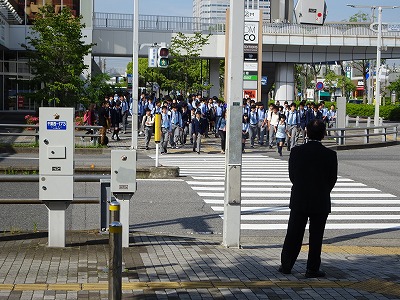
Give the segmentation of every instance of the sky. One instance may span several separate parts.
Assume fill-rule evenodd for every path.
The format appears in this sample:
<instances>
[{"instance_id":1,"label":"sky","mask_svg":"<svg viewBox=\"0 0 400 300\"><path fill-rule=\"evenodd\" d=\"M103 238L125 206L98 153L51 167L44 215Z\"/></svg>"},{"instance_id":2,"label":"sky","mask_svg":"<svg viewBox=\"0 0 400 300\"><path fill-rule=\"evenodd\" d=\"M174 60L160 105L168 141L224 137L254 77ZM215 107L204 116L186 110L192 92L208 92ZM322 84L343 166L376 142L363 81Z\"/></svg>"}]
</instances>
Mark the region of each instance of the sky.
<instances>
[{"instance_id":1,"label":"sky","mask_svg":"<svg viewBox=\"0 0 400 300\"><path fill-rule=\"evenodd\" d=\"M391 6L400 5L400 0L326 0L328 11L326 22L331 22L347 20L353 15L360 11L364 13L371 14L371 8L352 8L345 5L350 4L368 6L376 5L387 6ZM193 0L139 0L139 14L148 15L185 16L192 16ZM133 14L133 2L138 0L95 0L94 12L122 13ZM382 22L395 23L400 23L398 16L400 15L400 8L395 9L383 9L382 18ZM114 66L119 71L125 68L127 62L127 58L107 58L107 69Z\"/></svg>"},{"instance_id":2,"label":"sky","mask_svg":"<svg viewBox=\"0 0 400 300\"><path fill-rule=\"evenodd\" d=\"M139 0L139 14L158 15L185 16L192 16L193 0ZM326 0L328 11L327 21L329 22L346 20L360 10L366 13L370 13L370 9L368 8L363 9L347 7L346 4L362 5L369 6L374 5L391 6L400 5L400 0ZM133 4L135 0L95 0L95 11L98 12L133 13ZM400 8L396 9L383 9L383 22L399 22L398 17L400 13Z\"/></svg>"}]
</instances>

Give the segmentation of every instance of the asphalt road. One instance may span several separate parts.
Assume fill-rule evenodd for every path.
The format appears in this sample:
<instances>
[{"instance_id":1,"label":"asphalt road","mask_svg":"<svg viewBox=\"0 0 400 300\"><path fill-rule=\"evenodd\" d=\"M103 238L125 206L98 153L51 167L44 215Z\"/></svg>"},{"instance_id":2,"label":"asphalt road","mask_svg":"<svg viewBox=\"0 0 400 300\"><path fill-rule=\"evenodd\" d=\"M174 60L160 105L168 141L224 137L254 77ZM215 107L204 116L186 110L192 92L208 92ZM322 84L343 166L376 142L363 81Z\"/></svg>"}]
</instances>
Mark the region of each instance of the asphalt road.
<instances>
[{"instance_id":1,"label":"asphalt road","mask_svg":"<svg viewBox=\"0 0 400 300\"><path fill-rule=\"evenodd\" d=\"M177 235L205 235L220 240L222 236L222 218L193 190L187 182L191 179L183 177L176 180L144 180L138 181L138 190L131 205L130 222L131 230ZM393 147L356 150L338 151L339 163L339 175L352 179L396 196L400 198L399 178L400 172L399 164L400 154L400 146ZM15 230L47 230L47 208L42 205L2 205L0 212L0 230L4 231ZM366 245L399 245L400 229L380 230L361 230L332 230L326 231L325 238L326 242L336 242ZM67 229L99 229L99 205L72 205L67 211ZM38 198L38 187L36 183L0 183L0 198ZM274 242L281 244L284 236L285 230L265 231L242 230L242 240L246 243L257 243ZM100 192L98 184L92 183L76 183L75 188L75 197L98 197ZM32 158L26 155L7 158L3 156L2 162L23 164ZM99 162L106 159L108 155L91 158ZM80 160L85 160L85 157L76 156ZM319 164L323 175L323 164ZM33 156L32 161L37 160ZM287 159L288 155L282 158Z\"/></svg>"}]
</instances>

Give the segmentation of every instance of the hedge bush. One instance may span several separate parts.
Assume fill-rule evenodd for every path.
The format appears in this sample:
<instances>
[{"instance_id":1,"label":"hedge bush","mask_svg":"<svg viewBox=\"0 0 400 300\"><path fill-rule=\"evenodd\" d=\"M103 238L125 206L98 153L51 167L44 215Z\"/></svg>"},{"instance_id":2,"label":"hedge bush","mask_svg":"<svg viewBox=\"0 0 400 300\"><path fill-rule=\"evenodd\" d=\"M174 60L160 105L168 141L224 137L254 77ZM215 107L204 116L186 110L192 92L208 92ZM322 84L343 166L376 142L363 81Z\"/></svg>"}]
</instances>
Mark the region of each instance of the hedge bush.
<instances>
[{"instance_id":1,"label":"hedge bush","mask_svg":"<svg viewBox=\"0 0 400 300\"><path fill-rule=\"evenodd\" d=\"M375 111L375 105L365 104L357 104L347 103L346 107L347 109L347 114L351 116L370 117L374 117ZM399 121L400 119L400 106L390 104L392 105L389 105L381 106L379 110L379 116L386 120L397 121Z\"/></svg>"},{"instance_id":2,"label":"hedge bush","mask_svg":"<svg viewBox=\"0 0 400 300\"><path fill-rule=\"evenodd\" d=\"M370 117L373 118L375 113L375 105L366 104L362 104L346 103L346 114L350 116ZM400 106L398 105L388 104L390 105L384 105L380 106L379 114L383 119L393 121L400 121ZM335 102L331 102L325 101L325 107L329 110L332 103L336 108L337 106ZM295 101L296 104L299 105L300 101Z\"/></svg>"}]
</instances>

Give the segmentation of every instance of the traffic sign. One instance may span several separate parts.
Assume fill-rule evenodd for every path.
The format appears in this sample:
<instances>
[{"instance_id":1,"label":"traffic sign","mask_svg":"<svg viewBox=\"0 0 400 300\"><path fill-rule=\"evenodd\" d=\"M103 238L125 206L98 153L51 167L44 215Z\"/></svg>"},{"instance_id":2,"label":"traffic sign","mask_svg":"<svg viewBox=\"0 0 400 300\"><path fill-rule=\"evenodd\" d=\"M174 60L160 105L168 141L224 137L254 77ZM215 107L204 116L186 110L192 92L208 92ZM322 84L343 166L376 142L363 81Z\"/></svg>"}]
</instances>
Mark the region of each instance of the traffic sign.
<instances>
[{"instance_id":1,"label":"traffic sign","mask_svg":"<svg viewBox=\"0 0 400 300\"><path fill-rule=\"evenodd\" d=\"M316 85L316 89L318 90L322 90L324 88L324 84L322 82L318 82Z\"/></svg>"}]
</instances>

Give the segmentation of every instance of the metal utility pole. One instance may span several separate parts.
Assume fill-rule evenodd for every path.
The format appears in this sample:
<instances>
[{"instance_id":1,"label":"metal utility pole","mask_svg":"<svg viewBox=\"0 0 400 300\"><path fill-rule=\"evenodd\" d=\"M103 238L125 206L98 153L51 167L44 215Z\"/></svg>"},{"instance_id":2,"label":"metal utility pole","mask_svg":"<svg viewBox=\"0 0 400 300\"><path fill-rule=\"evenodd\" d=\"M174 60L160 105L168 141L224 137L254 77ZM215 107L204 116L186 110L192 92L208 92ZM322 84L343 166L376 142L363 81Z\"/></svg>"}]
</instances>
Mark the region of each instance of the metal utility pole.
<instances>
[{"instance_id":1,"label":"metal utility pole","mask_svg":"<svg viewBox=\"0 0 400 300\"><path fill-rule=\"evenodd\" d=\"M132 64L133 62L132 71L133 80L132 85L132 142L131 149L137 150L138 146L138 95L138 87L139 83L138 76L139 78L138 71L138 63L139 41L139 0L134 0L133 29L133 53Z\"/></svg>"},{"instance_id":2,"label":"metal utility pole","mask_svg":"<svg viewBox=\"0 0 400 300\"><path fill-rule=\"evenodd\" d=\"M228 18L228 31L227 35L228 40L226 52L227 64L227 68L226 89L227 93L226 97L227 101L227 143L225 169L225 184L224 207L223 232L223 246L240 248L241 203L241 181L242 159L242 107L241 105L243 97L243 63L244 55L243 51L244 43L244 0L230 0L230 8Z\"/></svg>"},{"instance_id":3,"label":"metal utility pole","mask_svg":"<svg viewBox=\"0 0 400 300\"><path fill-rule=\"evenodd\" d=\"M378 7L378 27L377 48L377 52L376 73L376 93L374 121L374 125L375 127L379 126L379 113L381 102L380 84L381 62L381 58L382 36L382 7ZM375 129L375 133L379 130Z\"/></svg>"}]
</instances>

